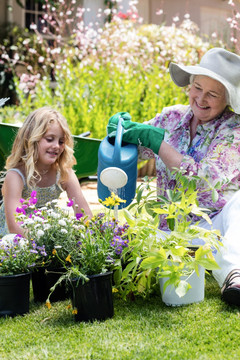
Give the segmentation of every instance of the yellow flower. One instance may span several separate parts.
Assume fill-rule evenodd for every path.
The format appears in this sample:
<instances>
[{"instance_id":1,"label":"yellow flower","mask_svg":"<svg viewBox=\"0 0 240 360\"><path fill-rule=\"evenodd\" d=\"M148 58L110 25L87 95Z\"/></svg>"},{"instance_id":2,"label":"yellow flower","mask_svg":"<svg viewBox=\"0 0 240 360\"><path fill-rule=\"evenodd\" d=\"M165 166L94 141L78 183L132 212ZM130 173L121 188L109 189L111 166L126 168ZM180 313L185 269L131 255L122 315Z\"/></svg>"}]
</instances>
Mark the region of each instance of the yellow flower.
<instances>
[{"instance_id":1,"label":"yellow flower","mask_svg":"<svg viewBox=\"0 0 240 360\"><path fill-rule=\"evenodd\" d=\"M71 255L69 254L65 260L66 261L70 262L71 264Z\"/></svg>"},{"instance_id":2,"label":"yellow flower","mask_svg":"<svg viewBox=\"0 0 240 360\"><path fill-rule=\"evenodd\" d=\"M86 227L90 226L89 225L89 221L88 219L85 223Z\"/></svg>"},{"instance_id":3,"label":"yellow flower","mask_svg":"<svg viewBox=\"0 0 240 360\"><path fill-rule=\"evenodd\" d=\"M117 293L118 291L118 289L114 288L112 288L112 293Z\"/></svg>"},{"instance_id":4,"label":"yellow flower","mask_svg":"<svg viewBox=\"0 0 240 360\"><path fill-rule=\"evenodd\" d=\"M78 313L77 309L73 309L72 312L72 314L76 315Z\"/></svg>"},{"instance_id":5,"label":"yellow flower","mask_svg":"<svg viewBox=\"0 0 240 360\"><path fill-rule=\"evenodd\" d=\"M112 197L109 197L105 199L106 200L101 203L106 206L113 207L115 205L117 205Z\"/></svg>"},{"instance_id":6,"label":"yellow flower","mask_svg":"<svg viewBox=\"0 0 240 360\"><path fill-rule=\"evenodd\" d=\"M56 255L57 252L56 249L53 249L52 252L53 255Z\"/></svg>"},{"instance_id":7,"label":"yellow flower","mask_svg":"<svg viewBox=\"0 0 240 360\"><path fill-rule=\"evenodd\" d=\"M45 304L49 310L50 308L51 310L51 304L49 300L47 300Z\"/></svg>"},{"instance_id":8,"label":"yellow flower","mask_svg":"<svg viewBox=\"0 0 240 360\"><path fill-rule=\"evenodd\" d=\"M105 201L102 201L102 204L109 207L114 207L116 205L121 205L119 204L123 202L123 203L127 201L126 200L122 200L122 199L112 192L110 197L106 198Z\"/></svg>"},{"instance_id":9,"label":"yellow flower","mask_svg":"<svg viewBox=\"0 0 240 360\"><path fill-rule=\"evenodd\" d=\"M66 308L66 309L70 309L72 307L71 304L68 304Z\"/></svg>"}]
</instances>

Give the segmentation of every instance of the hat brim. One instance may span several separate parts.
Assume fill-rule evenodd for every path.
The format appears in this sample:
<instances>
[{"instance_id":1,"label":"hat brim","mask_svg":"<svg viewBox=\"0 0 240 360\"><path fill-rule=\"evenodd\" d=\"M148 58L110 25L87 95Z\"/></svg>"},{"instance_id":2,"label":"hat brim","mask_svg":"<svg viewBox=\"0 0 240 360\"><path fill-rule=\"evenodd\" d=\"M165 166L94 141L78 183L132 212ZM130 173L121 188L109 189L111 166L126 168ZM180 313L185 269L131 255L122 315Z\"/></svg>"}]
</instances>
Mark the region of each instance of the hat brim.
<instances>
[{"instance_id":1,"label":"hat brim","mask_svg":"<svg viewBox=\"0 0 240 360\"><path fill-rule=\"evenodd\" d=\"M174 63L170 63L169 70L172 79L177 86L182 87L188 85L190 82L190 76L193 75L202 75L210 77L220 82L226 87L225 82L226 84L226 80L214 72L208 69L202 67L198 65L194 66L189 66L179 65Z\"/></svg>"},{"instance_id":2,"label":"hat brim","mask_svg":"<svg viewBox=\"0 0 240 360\"><path fill-rule=\"evenodd\" d=\"M199 66L201 65L189 66L179 65L175 63L170 63L169 70L171 77L173 81L177 86L182 87L186 86L190 84L190 76L193 75L200 75L207 76L214 79L215 80L220 82L225 88L227 90L230 103L230 105L236 113L240 114L240 105L237 103L233 101L231 94L235 93L236 90L233 87L228 81L219 75L212 71L206 68Z\"/></svg>"}]
</instances>

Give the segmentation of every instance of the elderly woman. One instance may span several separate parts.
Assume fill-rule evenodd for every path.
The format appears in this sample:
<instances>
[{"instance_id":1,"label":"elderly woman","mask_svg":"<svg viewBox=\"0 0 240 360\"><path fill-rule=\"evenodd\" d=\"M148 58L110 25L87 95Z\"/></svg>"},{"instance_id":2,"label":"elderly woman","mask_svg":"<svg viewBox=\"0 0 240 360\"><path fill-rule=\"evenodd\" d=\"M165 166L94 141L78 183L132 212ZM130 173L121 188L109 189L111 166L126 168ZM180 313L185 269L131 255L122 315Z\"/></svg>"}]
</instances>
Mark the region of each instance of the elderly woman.
<instances>
[{"instance_id":1,"label":"elderly woman","mask_svg":"<svg viewBox=\"0 0 240 360\"><path fill-rule=\"evenodd\" d=\"M177 105L165 108L150 121L146 124L131 123L128 113L123 113L125 131L123 137L124 141L139 145L140 157L146 159L155 156L156 162L158 192L174 186L174 178L171 172L174 168L184 169L186 174L193 174L203 178L207 178L212 185L220 182L219 197L217 202L213 203L210 190L203 195L199 195L199 205L211 209L211 216L214 229L218 229L224 237L224 249L215 256L221 270L214 271L213 275L220 286L223 300L231 304L240 306L240 230L239 226L240 214L240 115L240 57L221 48L213 48L204 55L198 66L184 66L171 63L169 68L171 77L175 84L181 87L191 84L189 95L189 105ZM108 126L108 132L110 137L116 125L111 117ZM204 228L210 227L204 219L200 224Z\"/></svg>"}]
</instances>

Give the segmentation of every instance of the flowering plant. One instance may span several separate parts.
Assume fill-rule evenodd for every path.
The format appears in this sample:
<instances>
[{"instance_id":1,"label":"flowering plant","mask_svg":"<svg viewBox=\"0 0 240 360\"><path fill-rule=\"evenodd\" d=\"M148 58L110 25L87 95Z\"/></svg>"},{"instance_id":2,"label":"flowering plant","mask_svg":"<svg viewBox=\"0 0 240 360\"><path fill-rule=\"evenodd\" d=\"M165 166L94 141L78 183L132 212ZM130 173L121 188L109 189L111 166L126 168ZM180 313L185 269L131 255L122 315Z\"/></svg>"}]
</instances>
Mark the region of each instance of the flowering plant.
<instances>
[{"instance_id":1,"label":"flowering plant","mask_svg":"<svg viewBox=\"0 0 240 360\"><path fill-rule=\"evenodd\" d=\"M46 251L47 256L44 263L53 267L57 267L62 266L62 262L60 263L58 258L56 255L57 251L61 259L66 259L68 254L69 248L77 241L80 236L81 224L79 220L83 215L83 213L77 213L75 216L71 215L70 207L71 207L74 201L69 200L66 207L61 208L56 200L46 203L45 207L37 208L37 194L34 190L28 200L20 199L22 206L16 209L16 219L21 227L26 231L26 238L35 240L39 246L44 246Z\"/></svg>"},{"instance_id":2,"label":"flowering plant","mask_svg":"<svg viewBox=\"0 0 240 360\"><path fill-rule=\"evenodd\" d=\"M79 226L75 235L75 241L66 243L65 249L67 252L67 257L63 256L61 252L56 249L56 256L63 266L66 266L66 262L68 262L67 270L70 277L79 277L88 282L88 276L91 275L104 273L118 266L123 249L127 247L129 242L128 233L128 225L127 223L120 225L117 219L111 216L111 208L123 201L119 197L112 193L110 197L103 201L102 204L111 207L107 213L100 212L91 219L86 221L83 217L79 219Z\"/></svg>"},{"instance_id":3,"label":"flowering plant","mask_svg":"<svg viewBox=\"0 0 240 360\"><path fill-rule=\"evenodd\" d=\"M41 264L42 260L46 255L45 248L44 246L40 246L33 240L29 240L25 239L20 235L12 234L8 234L3 237L0 241L0 275L15 275L15 274L31 272L33 268Z\"/></svg>"},{"instance_id":4,"label":"flowering plant","mask_svg":"<svg viewBox=\"0 0 240 360\"><path fill-rule=\"evenodd\" d=\"M49 202L44 207L37 209L36 207L37 201L36 192L33 191L30 198L26 200L21 200L22 206L16 209L16 218L21 227L26 230L26 235L28 239L34 239L39 246L45 246L47 255L45 262L52 266L56 266L66 268L59 280L51 290L50 295L57 285L65 279L70 279L74 277L78 277L85 281L89 280L88 275L105 273L121 266L121 256L123 249L127 247L129 242L128 227L127 223L120 225L117 219L111 216L112 209L116 205L123 201L118 196L113 193L102 204L108 207L107 213L99 213L89 220L83 213L79 213L74 216L70 214L69 207L74 203L70 199L65 208L61 208L56 201Z\"/></svg>"}]
</instances>

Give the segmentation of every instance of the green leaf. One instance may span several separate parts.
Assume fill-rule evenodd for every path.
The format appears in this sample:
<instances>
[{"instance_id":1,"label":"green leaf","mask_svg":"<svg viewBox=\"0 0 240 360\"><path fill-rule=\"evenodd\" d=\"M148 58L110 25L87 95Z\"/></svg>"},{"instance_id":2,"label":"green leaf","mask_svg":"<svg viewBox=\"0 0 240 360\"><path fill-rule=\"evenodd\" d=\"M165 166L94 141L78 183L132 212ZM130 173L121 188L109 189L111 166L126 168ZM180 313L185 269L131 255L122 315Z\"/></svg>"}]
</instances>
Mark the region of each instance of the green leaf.
<instances>
[{"instance_id":1,"label":"green leaf","mask_svg":"<svg viewBox=\"0 0 240 360\"><path fill-rule=\"evenodd\" d=\"M129 211L125 209L123 209L123 214L126 220L130 226L134 226L135 224L135 218L131 215Z\"/></svg>"},{"instance_id":2,"label":"green leaf","mask_svg":"<svg viewBox=\"0 0 240 360\"><path fill-rule=\"evenodd\" d=\"M140 189L137 194L136 200L138 204L139 204L142 197L143 191L145 189Z\"/></svg>"},{"instance_id":3,"label":"green leaf","mask_svg":"<svg viewBox=\"0 0 240 360\"><path fill-rule=\"evenodd\" d=\"M199 259L198 264L204 267L205 269L210 270L216 270L220 269L220 268L216 261L214 260L216 259L205 258L200 260Z\"/></svg>"},{"instance_id":4,"label":"green leaf","mask_svg":"<svg viewBox=\"0 0 240 360\"><path fill-rule=\"evenodd\" d=\"M183 297L188 291L191 287L191 286L188 282L184 280L180 280L179 284L178 285L175 290L176 294L180 297Z\"/></svg>"},{"instance_id":5,"label":"green leaf","mask_svg":"<svg viewBox=\"0 0 240 360\"><path fill-rule=\"evenodd\" d=\"M214 188L212 191L212 198L213 202L217 202L217 201L219 197L219 195L216 189Z\"/></svg>"},{"instance_id":6,"label":"green leaf","mask_svg":"<svg viewBox=\"0 0 240 360\"><path fill-rule=\"evenodd\" d=\"M154 269L160 266L167 258L167 256L165 251L162 247L160 250L156 251L154 256L150 256L146 258L142 261L141 266L144 269Z\"/></svg>"},{"instance_id":7,"label":"green leaf","mask_svg":"<svg viewBox=\"0 0 240 360\"><path fill-rule=\"evenodd\" d=\"M173 231L174 230L175 220L174 218L170 218L172 219L168 218L167 220L167 224L170 230Z\"/></svg>"},{"instance_id":8,"label":"green leaf","mask_svg":"<svg viewBox=\"0 0 240 360\"><path fill-rule=\"evenodd\" d=\"M167 189L166 192L168 197L170 201L173 201L173 191L169 189Z\"/></svg>"},{"instance_id":9,"label":"green leaf","mask_svg":"<svg viewBox=\"0 0 240 360\"><path fill-rule=\"evenodd\" d=\"M128 275L136 265L137 264L136 259L132 261L126 266L126 267L122 273L122 279L128 278L127 277Z\"/></svg>"}]
</instances>

